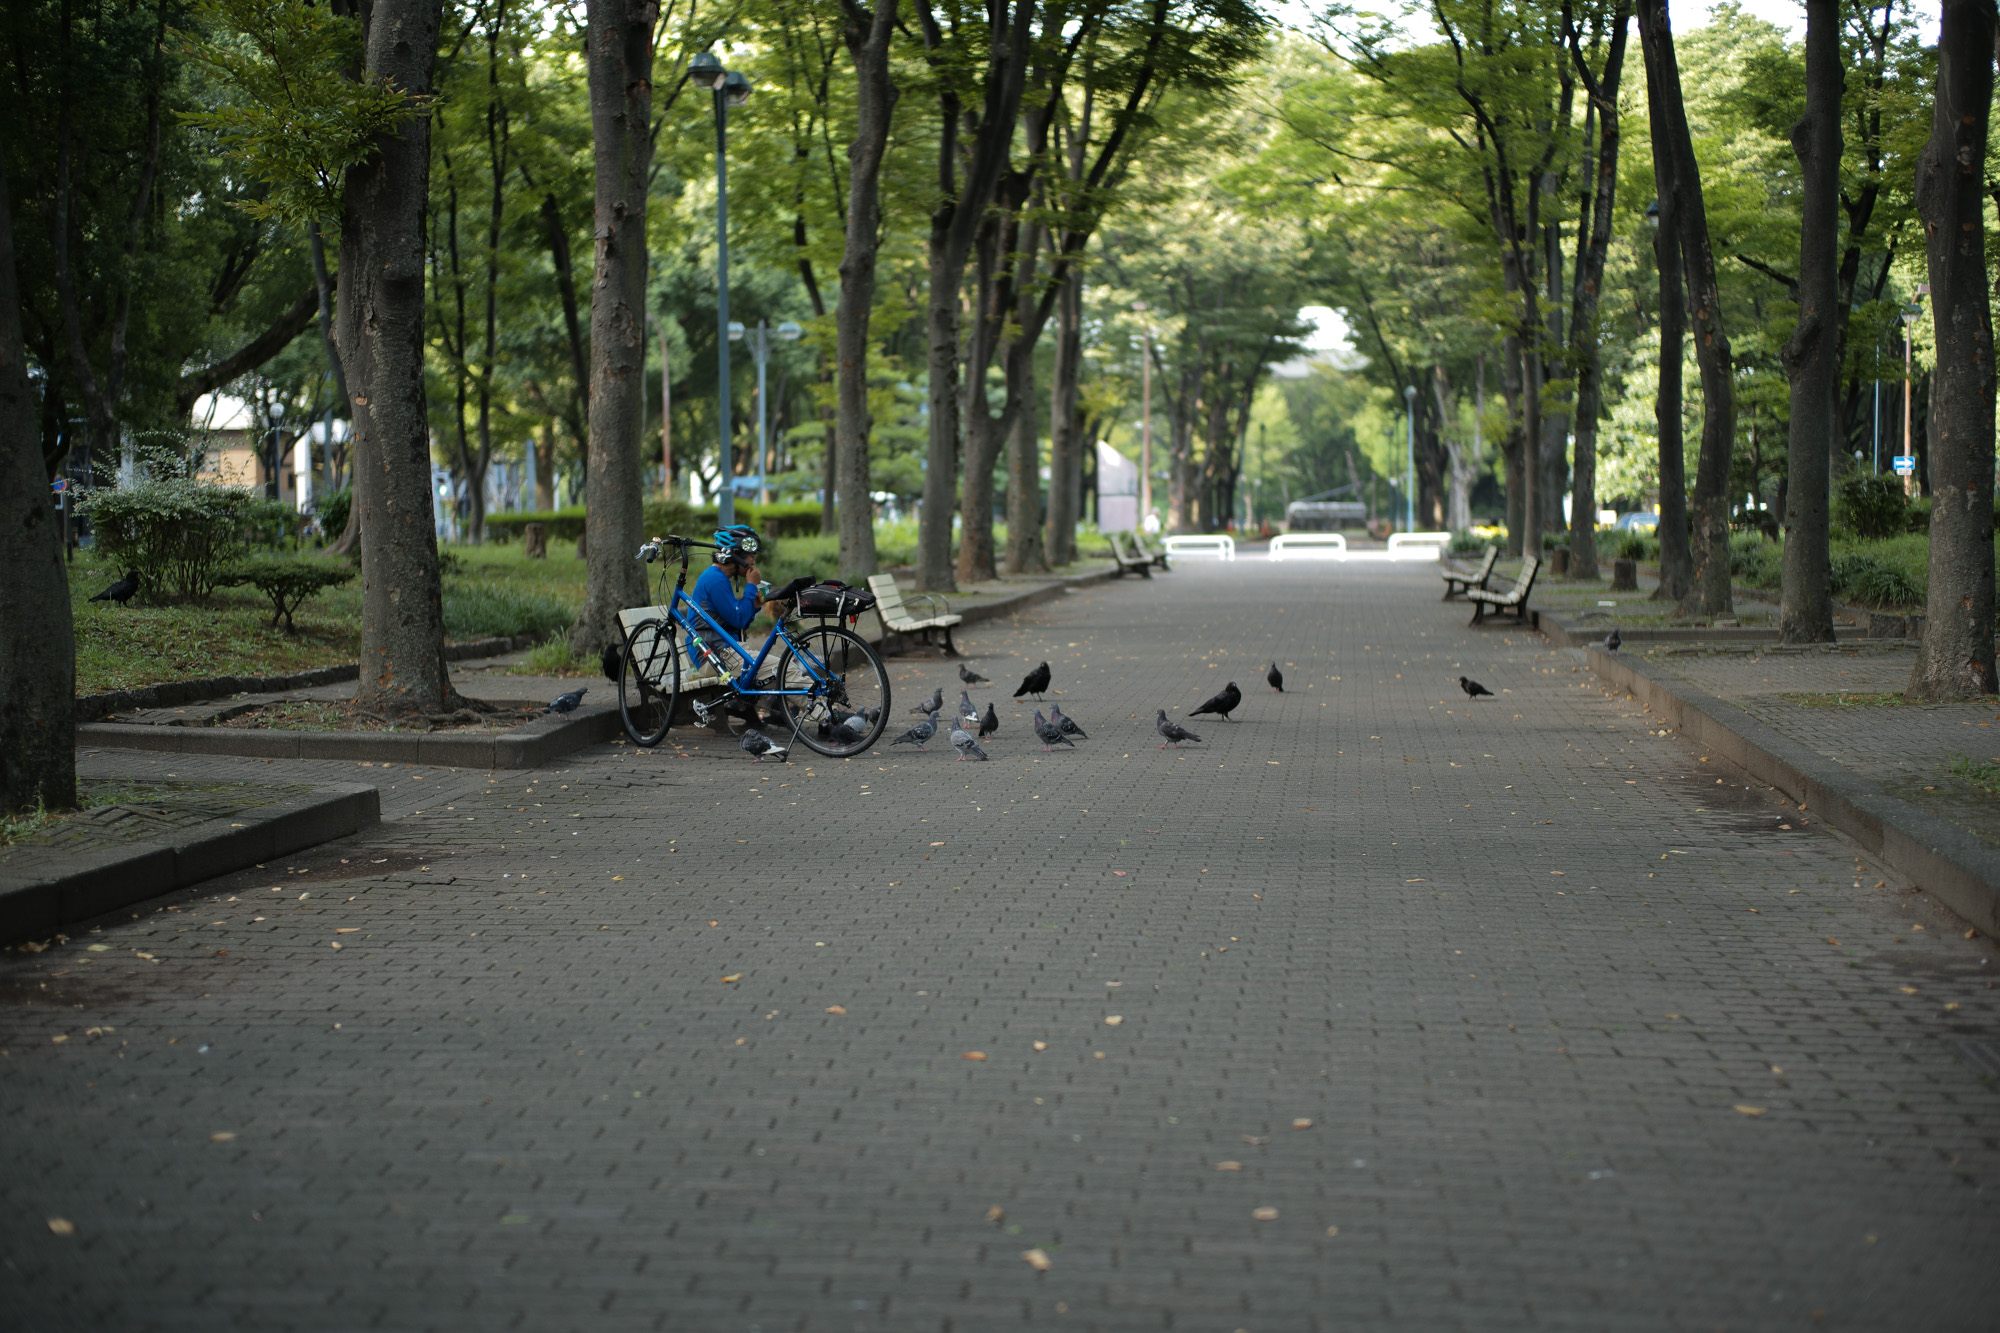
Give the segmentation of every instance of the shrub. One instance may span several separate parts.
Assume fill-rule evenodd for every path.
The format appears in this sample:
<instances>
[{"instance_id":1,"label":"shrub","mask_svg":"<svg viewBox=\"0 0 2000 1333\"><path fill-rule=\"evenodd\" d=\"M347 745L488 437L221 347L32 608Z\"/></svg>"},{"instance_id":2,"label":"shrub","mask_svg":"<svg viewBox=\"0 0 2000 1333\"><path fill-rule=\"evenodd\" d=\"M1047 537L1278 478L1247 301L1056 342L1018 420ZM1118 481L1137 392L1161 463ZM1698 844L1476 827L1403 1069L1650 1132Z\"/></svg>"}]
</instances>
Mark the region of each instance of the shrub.
<instances>
[{"instance_id":1,"label":"shrub","mask_svg":"<svg viewBox=\"0 0 2000 1333\"><path fill-rule=\"evenodd\" d=\"M1452 556L1477 556L1482 554L1489 543L1483 536L1471 530L1453 532L1446 553Z\"/></svg>"},{"instance_id":2,"label":"shrub","mask_svg":"<svg viewBox=\"0 0 2000 1333\"><path fill-rule=\"evenodd\" d=\"M329 542L337 540L345 531L350 514L353 496L351 487L344 487L331 493L317 508L321 532Z\"/></svg>"},{"instance_id":3,"label":"shrub","mask_svg":"<svg viewBox=\"0 0 2000 1333\"><path fill-rule=\"evenodd\" d=\"M574 616L570 607L546 594L520 589L491 580L453 578L443 588L443 613L448 638L459 641L526 634L541 639L569 626Z\"/></svg>"},{"instance_id":4,"label":"shrub","mask_svg":"<svg viewBox=\"0 0 2000 1333\"><path fill-rule=\"evenodd\" d=\"M138 573L143 598L157 601L164 591L192 601L208 596L225 566L244 550L254 506L261 505L248 489L201 484L184 478L141 480L120 488L93 491L78 498L78 509L88 515L97 535L97 548L119 569Z\"/></svg>"},{"instance_id":5,"label":"shrub","mask_svg":"<svg viewBox=\"0 0 2000 1333\"><path fill-rule=\"evenodd\" d=\"M1925 582L1914 578L1904 570L1873 554L1849 553L1836 556L1832 561L1831 582L1835 594L1863 604L1886 607L1919 605L1925 600Z\"/></svg>"},{"instance_id":6,"label":"shrub","mask_svg":"<svg viewBox=\"0 0 2000 1333\"><path fill-rule=\"evenodd\" d=\"M1877 540L1900 534L1905 530L1907 502L1901 480L1895 477L1855 473L1842 480L1839 486L1836 520L1863 540Z\"/></svg>"},{"instance_id":7,"label":"shrub","mask_svg":"<svg viewBox=\"0 0 2000 1333\"><path fill-rule=\"evenodd\" d=\"M1733 533L1730 538L1730 564L1732 578L1751 586L1778 586L1782 581L1783 545L1769 540L1759 531Z\"/></svg>"},{"instance_id":8,"label":"shrub","mask_svg":"<svg viewBox=\"0 0 2000 1333\"><path fill-rule=\"evenodd\" d=\"M1904 518L1904 530L1913 534L1928 534L1933 502L1930 497L1922 497L1909 502Z\"/></svg>"},{"instance_id":9,"label":"shrub","mask_svg":"<svg viewBox=\"0 0 2000 1333\"><path fill-rule=\"evenodd\" d=\"M357 572L349 565L317 562L303 559L267 556L238 563L220 572L216 580L217 586L252 585L267 596L274 608L272 627L276 628L281 618L287 633L296 633L292 615L307 601L326 589L351 581Z\"/></svg>"},{"instance_id":10,"label":"shrub","mask_svg":"<svg viewBox=\"0 0 2000 1333\"><path fill-rule=\"evenodd\" d=\"M1610 552L1614 558L1621 558L1644 562L1656 561L1658 557L1658 538L1656 530L1635 528L1618 532L1609 540Z\"/></svg>"}]
</instances>

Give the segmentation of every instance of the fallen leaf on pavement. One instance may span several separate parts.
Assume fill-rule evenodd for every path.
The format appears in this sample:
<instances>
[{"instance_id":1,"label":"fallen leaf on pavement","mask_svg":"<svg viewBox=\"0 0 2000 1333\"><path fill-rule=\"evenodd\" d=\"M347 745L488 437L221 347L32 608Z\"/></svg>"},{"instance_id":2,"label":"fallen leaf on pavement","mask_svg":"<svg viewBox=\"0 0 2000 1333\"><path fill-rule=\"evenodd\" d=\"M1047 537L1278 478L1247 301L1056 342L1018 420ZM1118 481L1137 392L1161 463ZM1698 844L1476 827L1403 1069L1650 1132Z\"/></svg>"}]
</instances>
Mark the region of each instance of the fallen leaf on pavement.
<instances>
[{"instance_id":1,"label":"fallen leaf on pavement","mask_svg":"<svg viewBox=\"0 0 2000 1333\"><path fill-rule=\"evenodd\" d=\"M726 984L736 982L740 980L743 974L739 973L722 975L721 981Z\"/></svg>"},{"instance_id":2,"label":"fallen leaf on pavement","mask_svg":"<svg viewBox=\"0 0 2000 1333\"><path fill-rule=\"evenodd\" d=\"M986 1053L982 1051L968 1051L963 1054L962 1059L969 1061L980 1062L985 1062L988 1058Z\"/></svg>"},{"instance_id":3,"label":"fallen leaf on pavement","mask_svg":"<svg viewBox=\"0 0 2000 1333\"><path fill-rule=\"evenodd\" d=\"M1339 1227L1336 1225L1327 1227L1325 1234L1330 1237L1337 1237L1339 1234Z\"/></svg>"},{"instance_id":4,"label":"fallen leaf on pavement","mask_svg":"<svg viewBox=\"0 0 2000 1333\"><path fill-rule=\"evenodd\" d=\"M1919 994L1918 988L1910 986L1903 986L1898 988L1901 993L1909 995Z\"/></svg>"},{"instance_id":5,"label":"fallen leaf on pavement","mask_svg":"<svg viewBox=\"0 0 2000 1333\"><path fill-rule=\"evenodd\" d=\"M1022 1259L1038 1272L1048 1272L1052 1266L1052 1262L1047 1254L1039 1248L1026 1250L1022 1254Z\"/></svg>"},{"instance_id":6,"label":"fallen leaf on pavement","mask_svg":"<svg viewBox=\"0 0 2000 1333\"><path fill-rule=\"evenodd\" d=\"M1266 1206L1254 1209L1252 1215L1254 1220L1263 1221L1273 1221L1278 1218L1279 1212L1278 1208Z\"/></svg>"},{"instance_id":7,"label":"fallen leaf on pavement","mask_svg":"<svg viewBox=\"0 0 2000 1333\"><path fill-rule=\"evenodd\" d=\"M1270 1141L1268 1137L1264 1137L1249 1135L1241 1135L1241 1141L1246 1144L1253 1146L1262 1146L1267 1145Z\"/></svg>"},{"instance_id":8,"label":"fallen leaf on pavement","mask_svg":"<svg viewBox=\"0 0 2000 1333\"><path fill-rule=\"evenodd\" d=\"M234 1132L225 1131L213 1133L208 1137L211 1142L221 1143L233 1141L239 1136Z\"/></svg>"},{"instance_id":9,"label":"fallen leaf on pavement","mask_svg":"<svg viewBox=\"0 0 2000 1333\"><path fill-rule=\"evenodd\" d=\"M102 944L93 944L86 946L88 952L105 952L110 950L111 946Z\"/></svg>"},{"instance_id":10,"label":"fallen leaf on pavement","mask_svg":"<svg viewBox=\"0 0 2000 1333\"><path fill-rule=\"evenodd\" d=\"M1296 1118L1291 1123L1291 1127L1295 1130L1304 1130L1312 1128L1314 1123L1311 1119L1305 1118Z\"/></svg>"},{"instance_id":11,"label":"fallen leaf on pavement","mask_svg":"<svg viewBox=\"0 0 2000 1333\"><path fill-rule=\"evenodd\" d=\"M1235 1172L1243 1170L1242 1163L1235 1161L1222 1161L1216 1163L1213 1169L1220 1172Z\"/></svg>"},{"instance_id":12,"label":"fallen leaf on pavement","mask_svg":"<svg viewBox=\"0 0 2000 1333\"><path fill-rule=\"evenodd\" d=\"M75 1226L70 1220L57 1217L47 1219L47 1225L50 1232L59 1236L70 1236L75 1234Z\"/></svg>"},{"instance_id":13,"label":"fallen leaf on pavement","mask_svg":"<svg viewBox=\"0 0 2000 1333\"><path fill-rule=\"evenodd\" d=\"M1115 1027L1121 1025L1123 1021L1123 1015L1111 1015L1104 1019L1105 1025Z\"/></svg>"},{"instance_id":14,"label":"fallen leaf on pavement","mask_svg":"<svg viewBox=\"0 0 2000 1333\"><path fill-rule=\"evenodd\" d=\"M1744 1105L1734 1105L1733 1109L1739 1113L1749 1117L1757 1117L1766 1113L1767 1108L1763 1107Z\"/></svg>"},{"instance_id":15,"label":"fallen leaf on pavement","mask_svg":"<svg viewBox=\"0 0 2000 1333\"><path fill-rule=\"evenodd\" d=\"M986 1212L986 1220L993 1222L998 1222L1004 1220L1005 1214L1005 1210L1001 1207L996 1205L990 1207Z\"/></svg>"},{"instance_id":16,"label":"fallen leaf on pavement","mask_svg":"<svg viewBox=\"0 0 2000 1333\"><path fill-rule=\"evenodd\" d=\"M1828 944L1838 947L1840 944L1836 937L1825 937Z\"/></svg>"},{"instance_id":17,"label":"fallen leaf on pavement","mask_svg":"<svg viewBox=\"0 0 2000 1333\"><path fill-rule=\"evenodd\" d=\"M336 934L346 934L359 933L359 928L336 928Z\"/></svg>"},{"instance_id":18,"label":"fallen leaf on pavement","mask_svg":"<svg viewBox=\"0 0 2000 1333\"><path fill-rule=\"evenodd\" d=\"M67 1042L69 1038L68 1034L57 1034L51 1038L52 1044L61 1044Z\"/></svg>"},{"instance_id":19,"label":"fallen leaf on pavement","mask_svg":"<svg viewBox=\"0 0 2000 1333\"><path fill-rule=\"evenodd\" d=\"M844 1015L848 1012L844 1006L834 1005L826 1008L824 1012L836 1015Z\"/></svg>"},{"instance_id":20,"label":"fallen leaf on pavement","mask_svg":"<svg viewBox=\"0 0 2000 1333\"><path fill-rule=\"evenodd\" d=\"M1046 1051L1048 1044L1044 1041L1036 1041L1032 1043L1032 1049L1038 1052Z\"/></svg>"}]
</instances>

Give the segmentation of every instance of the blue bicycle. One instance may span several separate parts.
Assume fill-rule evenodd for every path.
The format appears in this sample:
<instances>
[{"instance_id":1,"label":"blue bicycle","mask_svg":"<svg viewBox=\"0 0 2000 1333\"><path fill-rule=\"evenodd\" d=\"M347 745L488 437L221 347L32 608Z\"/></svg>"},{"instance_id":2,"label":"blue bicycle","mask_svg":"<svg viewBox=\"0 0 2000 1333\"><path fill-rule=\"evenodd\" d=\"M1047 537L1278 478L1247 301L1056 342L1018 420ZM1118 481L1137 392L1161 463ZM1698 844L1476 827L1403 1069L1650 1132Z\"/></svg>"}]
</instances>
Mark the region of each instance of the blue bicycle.
<instances>
[{"instance_id":1,"label":"blue bicycle","mask_svg":"<svg viewBox=\"0 0 2000 1333\"><path fill-rule=\"evenodd\" d=\"M852 590L800 589L794 616L777 618L761 648L753 650L717 623L686 593L690 550L716 548L711 544L670 535L646 543L637 557L649 564L678 554L678 576L671 596L665 596L666 569L659 578L664 604L621 613L627 630L618 682L620 712L627 735L640 747L654 747L667 735L684 692L721 686L721 698L705 702L690 695L688 705L698 724L705 725L742 699L772 699L791 737L826 757L849 757L869 749L886 729L891 703L889 677L878 653L865 639L836 622L858 614ZM744 665L733 674L726 663L731 656ZM776 648L776 666L764 669Z\"/></svg>"}]
</instances>

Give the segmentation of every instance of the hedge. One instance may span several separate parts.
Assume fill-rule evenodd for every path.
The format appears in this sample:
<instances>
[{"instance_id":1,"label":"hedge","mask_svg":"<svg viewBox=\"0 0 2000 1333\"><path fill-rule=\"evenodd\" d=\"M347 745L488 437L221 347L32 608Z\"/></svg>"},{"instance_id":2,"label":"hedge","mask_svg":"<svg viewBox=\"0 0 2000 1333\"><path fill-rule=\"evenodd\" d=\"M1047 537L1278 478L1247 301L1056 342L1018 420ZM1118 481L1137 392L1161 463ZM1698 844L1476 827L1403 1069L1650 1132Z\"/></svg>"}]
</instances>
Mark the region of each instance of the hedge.
<instances>
[{"instance_id":1,"label":"hedge","mask_svg":"<svg viewBox=\"0 0 2000 1333\"><path fill-rule=\"evenodd\" d=\"M739 501L736 507L737 522L749 523L766 536L778 538L818 534L823 506L815 500L758 505ZM643 503L645 535L649 537L673 533L684 536L703 536L714 531L720 522L715 506L694 507L681 500L668 501L654 497ZM575 541L584 534L586 509L581 506L552 511L487 514L486 522L489 533L497 540L512 540L530 523L543 523L551 541Z\"/></svg>"},{"instance_id":2,"label":"hedge","mask_svg":"<svg viewBox=\"0 0 2000 1333\"><path fill-rule=\"evenodd\" d=\"M138 573L142 598L156 601L167 591L189 601L209 595L226 565L249 551L296 543L303 522L284 502L266 500L246 488L217 486L182 478L141 480L116 488L88 492L78 498L77 507L90 518L99 551L121 570Z\"/></svg>"}]
</instances>

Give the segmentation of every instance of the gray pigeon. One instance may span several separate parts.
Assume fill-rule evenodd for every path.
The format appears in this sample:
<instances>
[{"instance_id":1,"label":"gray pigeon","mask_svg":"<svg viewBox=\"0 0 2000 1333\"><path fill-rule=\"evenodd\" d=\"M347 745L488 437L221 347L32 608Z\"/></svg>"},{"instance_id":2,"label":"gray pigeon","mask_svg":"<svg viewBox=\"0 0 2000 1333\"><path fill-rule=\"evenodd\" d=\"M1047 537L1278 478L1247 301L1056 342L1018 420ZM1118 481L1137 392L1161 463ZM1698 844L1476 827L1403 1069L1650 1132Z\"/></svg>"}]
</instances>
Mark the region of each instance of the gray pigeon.
<instances>
[{"instance_id":1,"label":"gray pigeon","mask_svg":"<svg viewBox=\"0 0 2000 1333\"><path fill-rule=\"evenodd\" d=\"M542 712L568 714L577 708L588 691L588 686L558 696Z\"/></svg>"},{"instance_id":2,"label":"gray pigeon","mask_svg":"<svg viewBox=\"0 0 2000 1333\"><path fill-rule=\"evenodd\" d=\"M915 745L919 750L923 749L926 743L934 737L936 729L935 716L927 715L924 720L893 741L892 746L907 743Z\"/></svg>"},{"instance_id":3,"label":"gray pigeon","mask_svg":"<svg viewBox=\"0 0 2000 1333\"><path fill-rule=\"evenodd\" d=\"M1622 636L1615 626L1605 641L1604 647L1606 651L1616 653L1620 648L1622 641Z\"/></svg>"},{"instance_id":4,"label":"gray pigeon","mask_svg":"<svg viewBox=\"0 0 2000 1333\"><path fill-rule=\"evenodd\" d=\"M1157 711L1156 731L1176 748L1184 741L1193 741L1200 742L1202 738L1168 719L1164 708ZM1160 748L1168 748L1164 742Z\"/></svg>"},{"instance_id":5,"label":"gray pigeon","mask_svg":"<svg viewBox=\"0 0 2000 1333\"><path fill-rule=\"evenodd\" d=\"M1050 720L1063 735L1076 737L1082 739L1088 739L1087 733L1072 719L1061 712L1059 705L1052 705Z\"/></svg>"},{"instance_id":6,"label":"gray pigeon","mask_svg":"<svg viewBox=\"0 0 2000 1333\"><path fill-rule=\"evenodd\" d=\"M977 728L980 719L978 709L969 698L969 692L962 690L957 715L958 721L969 728Z\"/></svg>"},{"instance_id":7,"label":"gray pigeon","mask_svg":"<svg viewBox=\"0 0 2000 1333\"><path fill-rule=\"evenodd\" d=\"M982 739L990 735L997 734L999 723L994 705L990 701L986 712L978 727L978 736Z\"/></svg>"},{"instance_id":8,"label":"gray pigeon","mask_svg":"<svg viewBox=\"0 0 2000 1333\"><path fill-rule=\"evenodd\" d=\"M762 762L767 755L774 755L784 762L788 753L787 747L777 745L755 727L749 727L743 732L739 743L741 749L753 757L753 762Z\"/></svg>"},{"instance_id":9,"label":"gray pigeon","mask_svg":"<svg viewBox=\"0 0 2000 1333\"><path fill-rule=\"evenodd\" d=\"M1034 713L1033 719L1034 729L1038 738L1042 741L1045 752L1058 743L1074 749L1073 743L1063 733L1059 726L1045 719L1038 708Z\"/></svg>"},{"instance_id":10,"label":"gray pigeon","mask_svg":"<svg viewBox=\"0 0 2000 1333\"><path fill-rule=\"evenodd\" d=\"M988 756L980 747L973 735L961 727L955 727L950 734L951 742L959 754L959 762L969 758L981 761L988 761Z\"/></svg>"},{"instance_id":11,"label":"gray pigeon","mask_svg":"<svg viewBox=\"0 0 2000 1333\"><path fill-rule=\"evenodd\" d=\"M911 714L934 715L943 707L942 687L937 687L930 699L910 710Z\"/></svg>"},{"instance_id":12,"label":"gray pigeon","mask_svg":"<svg viewBox=\"0 0 2000 1333\"><path fill-rule=\"evenodd\" d=\"M968 685L975 683L989 683L986 678L971 670L963 662L958 665L958 674L961 681Z\"/></svg>"}]
</instances>

